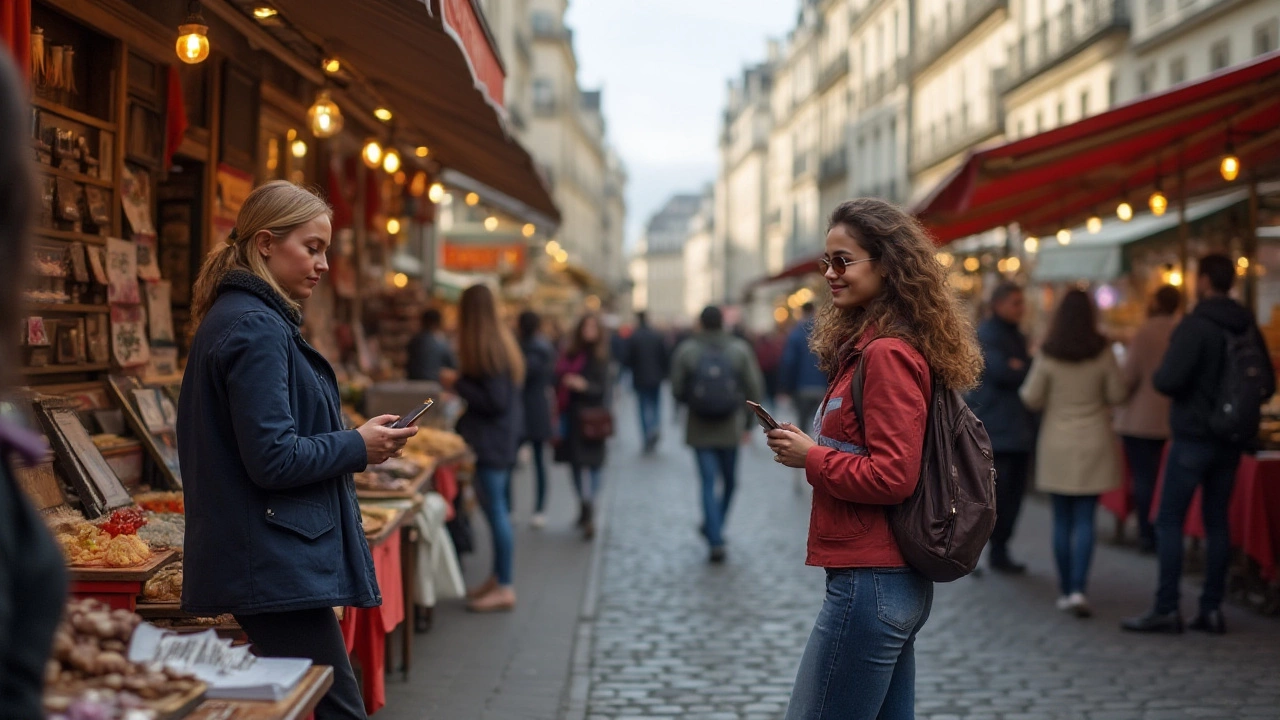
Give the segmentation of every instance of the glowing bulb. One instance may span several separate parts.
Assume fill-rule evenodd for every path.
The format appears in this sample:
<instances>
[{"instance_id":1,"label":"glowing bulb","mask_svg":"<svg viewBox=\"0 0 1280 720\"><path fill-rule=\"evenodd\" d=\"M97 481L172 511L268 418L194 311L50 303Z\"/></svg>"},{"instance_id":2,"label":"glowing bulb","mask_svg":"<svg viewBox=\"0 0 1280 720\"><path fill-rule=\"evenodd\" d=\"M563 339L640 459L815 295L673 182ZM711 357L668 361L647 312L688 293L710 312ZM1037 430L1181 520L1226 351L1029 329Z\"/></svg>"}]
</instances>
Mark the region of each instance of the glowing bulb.
<instances>
[{"instance_id":1,"label":"glowing bulb","mask_svg":"<svg viewBox=\"0 0 1280 720\"><path fill-rule=\"evenodd\" d=\"M1181 272L1174 270L1169 273L1168 278L1168 283L1176 287L1180 287L1183 282L1183 277Z\"/></svg>"},{"instance_id":2,"label":"glowing bulb","mask_svg":"<svg viewBox=\"0 0 1280 720\"><path fill-rule=\"evenodd\" d=\"M414 175L410 185L410 192L413 197L422 197L427 191L427 176L425 172L419 171Z\"/></svg>"},{"instance_id":3,"label":"glowing bulb","mask_svg":"<svg viewBox=\"0 0 1280 720\"><path fill-rule=\"evenodd\" d=\"M561 251L561 247L557 240L550 240L546 245L546 252L550 255L555 256Z\"/></svg>"},{"instance_id":4,"label":"glowing bulb","mask_svg":"<svg viewBox=\"0 0 1280 720\"><path fill-rule=\"evenodd\" d=\"M975 257L969 257L964 262L964 269L970 272L976 272L980 267L980 261Z\"/></svg>"},{"instance_id":5,"label":"glowing bulb","mask_svg":"<svg viewBox=\"0 0 1280 720\"><path fill-rule=\"evenodd\" d=\"M465 196L465 201L468 206L474 206L478 204L480 199L478 194L474 192L470 192Z\"/></svg>"},{"instance_id":6,"label":"glowing bulb","mask_svg":"<svg viewBox=\"0 0 1280 720\"><path fill-rule=\"evenodd\" d=\"M208 28L205 24L188 23L179 26L178 30L179 34L176 44L176 53L181 61L188 64L199 64L208 58L210 50L210 44L207 36Z\"/></svg>"},{"instance_id":7,"label":"glowing bulb","mask_svg":"<svg viewBox=\"0 0 1280 720\"><path fill-rule=\"evenodd\" d=\"M1239 267L1247 269L1250 264L1249 258L1241 256L1237 261L1237 264Z\"/></svg>"},{"instance_id":8,"label":"glowing bulb","mask_svg":"<svg viewBox=\"0 0 1280 720\"><path fill-rule=\"evenodd\" d=\"M522 228L522 233L524 237L529 238L533 236L536 232L536 226L531 223L526 223Z\"/></svg>"},{"instance_id":9,"label":"glowing bulb","mask_svg":"<svg viewBox=\"0 0 1280 720\"><path fill-rule=\"evenodd\" d=\"M426 146L418 146L415 150L415 155L420 158L426 158L430 153L430 149Z\"/></svg>"},{"instance_id":10,"label":"glowing bulb","mask_svg":"<svg viewBox=\"0 0 1280 720\"><path fill-rule=\"evenodd\" d=\"M1023 244L1026 252L1033 254L1038 252L1039 246L1039 239L1034 236L1030 236L1025 239Z\"/></svg>"},{"instance_id":11,"label":"glowing bulb","mask_svg":"<svg viewBox=\"0 0 1280 720\"><path fill-rule=\"evenodd\" d=\"M446 193L444 187L441 183L435 182L429 187L427 195L429 200L434 203L439 203Z\"/></svg>"},{"instance_id":12,"label":"glowing bulb","mask_svg":"<svg viewBox=\"0 0 1280 720\"><path fill-rule=\"evenodd\" d=\"M1160 190L1156 190L1149 198L1149 205L1152 212L1155 216L1162 216L1166 211L1168 207L1168 202L1167 198Z\"/></svg>"},{"instance_id":13,"label":"glowing bulb","mask_svg":"<svg viewBox=\"0 0 1280 720\"><path fill-rule=\"evenodd\" d=\"M268 6L259 6L254 8L253 13L254 17L259 20L265 20L274 17L278 14L277 10Z\"/></svg>"},{"instance_id":14,"label":"glowing bulb","mask_svg":"<svg viewBox=\"0 0 1280 720\"><path fill-rule=\"evenodd\" d=\"M936 260L942 267L947 268L951 267L954 262L954 258L950 253L944 252L940 252L935 255Z\"/></svg>"},{"instance_id":15,"label":"glowing bulb","mask_svg":"<svg viewBox=\"0 0 1280 720\"><path fill-rule=\"evenodd\" d=\"M773 316L776 323L784 323L792 314L785 308L779 307L774 310Z\"/></svg>"},{"instance_id":16,"label":"glowing bulb","mask_svg":"<svg viewBox=\"0 0 1280 720\"><path fill-rule=\"evenodd\" d=\"M393 278L393 283L396 288L403 288L407 286L408 282L408 276L403 273L396 273Z\"/></svg>"},{"instance_id":17,"label":"glowing bulb","mask_svg":"<svg viewBox=\"0 0 1280 720\"><path fill-rule=\"evenodd\" d=\"M386 227L388 234L393 235L399 234L401 230L401 223L397 218L393 217L387 220Z\"/></svg>"},{"instance_id":18,"label":"glowing bulb","mask_svg":"<svg viewBox=\"0 0 1280 720\"><path fill-rule=\"evenodd\" d=\"M1230 153L1222 158L1220 165L1220 171L1222 178L1228 182L1234 181L1238 177L1240 170L1240 162L1237 156Z\"/></svg>"},{"instance_id":19,"label":"glowing bulb","mask_svg":"<svg viewBox=\"0 0 1280 720\"><path fill-rule=\"evenodd\" d=\"M380 120L384 122L388 122L392 119L393 115L391 111L384 107L378 107L374 109L373 114Z\"/></svg>"},{"instance_id":20,"label":"glowing bulb","mask_svg":"<svg viewBox=\"0 0 1280 720\"><path fill-rule=\"evenodd\" d=\"M308 121L313 135L318 138L326 138L334 136L343 129L344 119L338 106L332 100L328 91L323 90L317 93L315 102L308 111Z\"/></svg>"},{"instance_id":21,"label":"glowing bulb","mask_svg":"<svg viewBox=\"0 0 1280 720\"><path fill-rule=\"evenodd\" d=\"M1133 207L1126 201L1122 201L1117 207L1116 212L1117 216L1121 221L1126 222L1130 221L1133 216Z\"/></svg>"},{"instance_id":22,"label":"glowing bulb","mask_svg":"<svg viewBox=\"0 0 1280 720\"><path fill-rule=\"evenodd\" d=\"M382 165L384 170L391 175L397 174L401 166L401 157L398 151L394 148L388 148L384 153Z\"/></svg>"},{"instance_id":23,"label":"glowing bulb","mask_svg":"<svg viewBox=\"0 0 1280 720\"><path fill-rule=\"evenodd\" d=\"M365 163L370 169L375 169L381 164L383 156L383 150L380 144L375 140L368 140L363 149L362 154Z\"/></svg>"},{"instance_id":24,"label":"glowing bulb","mask_svg":"<svg viewBox=\"0 0 1280 720\"><path fill-rule=\"evenodd\" d=\"M335 57L333 58L328 58L323 61L322 66L325 72L331 74L335 74L341 70L341 62Z\"/></svg>"},{"instance_id":25,"label":"glowing bulb","mask_svg":"<svg viewBox=\"0 0 1280 720\"><path fill-rule=\"evenodd\" d=\"M484 226L488 232L493 232L499 227L499 219L495 216L488 216L484 221Z\"/></svg>"},{"instance_id":26,"label":"glowing bulb","mask_svg":"<svg viewBox=\"0 0 1280 720\"><path fill-rule=\"evenodd\" d=\"M1102 228L1103 223L1101 218L1096 215L1091 215L1086 222L1086 228L1090 234L1097 234Z\"/></svg>"},{"instance_id":27,"label":"glowing bulb","mask_svg":"<svg viewBox=\"0 0 1280 720\"><path fill-rule=\"evenodd\" d=\"M401 186L405 185L407 181L407 174L402 170L395 173L394 177L394 181L396 185Z\"/></svg>"},{"instance_id":28,"label":"glowing bulb","mask_svg":"<svg viewBox=\"0 0 1280 720\"><path fill-rule=\"evenodd\" d=\"M303 158L307 155L308 149L306 142L300 139L297 139L291 145L291 153L296 158Z\"/></svg>"},{"instance_id":29,"label":"glowing bulb","mask_svg":"<svg viewBox=\"0 0 1280 720\"><path fill-rule=\"evenodd\" d=\"M1057 241L1062 245L1069 245L1071 241L1071 234L1070 230L1064 227L1059 230L1056 234Z\"/></svg>"},{"instance_id":30,"label":"glowing bulb","mask_svg":"<svg viewBox=\"0 0 1280 720\"><path fill-rule=\"evenodd\" d=\"M1020 269L1021 263L1020 259L1017 257L1009 257L1006 263L1007 272L1016 273Z\"/></svg>"}]
</instances>

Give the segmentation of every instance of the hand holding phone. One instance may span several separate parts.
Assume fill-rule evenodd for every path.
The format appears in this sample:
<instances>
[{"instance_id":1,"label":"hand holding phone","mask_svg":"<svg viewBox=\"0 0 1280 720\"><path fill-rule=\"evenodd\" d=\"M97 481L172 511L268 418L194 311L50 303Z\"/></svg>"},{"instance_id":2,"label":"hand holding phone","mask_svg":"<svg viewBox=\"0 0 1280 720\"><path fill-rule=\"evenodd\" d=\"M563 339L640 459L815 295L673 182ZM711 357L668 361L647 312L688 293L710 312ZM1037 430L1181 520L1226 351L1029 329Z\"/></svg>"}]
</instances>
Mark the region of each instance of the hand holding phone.
<instances>
[{"instance_id":1,"label":"hand holding phone","mask_svg":"<svg viewBox=\"0 0 1280 720\"><path fill-rule=\"evenodd\" d=\"M422 414L434 404L434 400L429 398L410 412L406 414L390 426L395 429L399 429L408 427L414 423Z\"/></svg>"},{"instance_id":2,"label":"hand holding phone","mask_svg":"<svg viewBox=\"0 0 1280 720\"><path fill-rule=\"evenodd\" d=\"M754 413L760 426L765 430L779 429L781 426L760 404L752 401L746 401L747 405Z\"/></svg>"}]
</instances>

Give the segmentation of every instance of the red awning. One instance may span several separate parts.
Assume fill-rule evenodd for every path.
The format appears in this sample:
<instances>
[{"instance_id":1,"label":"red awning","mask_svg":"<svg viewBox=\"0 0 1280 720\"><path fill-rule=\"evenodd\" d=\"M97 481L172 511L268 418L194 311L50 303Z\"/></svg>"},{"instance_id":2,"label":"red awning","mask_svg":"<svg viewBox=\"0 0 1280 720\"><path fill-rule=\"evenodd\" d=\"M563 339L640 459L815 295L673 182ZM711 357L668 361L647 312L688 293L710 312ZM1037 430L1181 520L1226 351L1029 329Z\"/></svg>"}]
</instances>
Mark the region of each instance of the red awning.
<instances>
[{"instance_id":1,"label":"red awning","mask_svg":"<svg viewBox=\"0 0 1280 720\"><path fill-rule=\"evenodd\" d=\"M1174 213L1179 195L1189 198L1229 187L1219 172L1219 163L1230 142L1243 167L1237 185L1255 173L1259 179L1280 176L1280 50L1245 64L1047 132L970 154L963 165L912 210L931 228L940 244L1015 222L1029 235L1048 235L1061 227L1079 225L1090 215L1111 213L1123 198L1141 208L1159 183Z\"/></svg>"},{"instance_id":2,"label":"red awning","mask_svg":"<svg viewBox=\"0 0 1280 720\"><path fill-rule=\"evenodd\" d=\"M764 285L783 280L803 277L807 275L819 273L818 260L821 254L810 257L804 257L792 262L782 270L774 275L758 278L747 285L743 290L744 298L748 299L755 289Z\"/></svg>"}]
</instances>

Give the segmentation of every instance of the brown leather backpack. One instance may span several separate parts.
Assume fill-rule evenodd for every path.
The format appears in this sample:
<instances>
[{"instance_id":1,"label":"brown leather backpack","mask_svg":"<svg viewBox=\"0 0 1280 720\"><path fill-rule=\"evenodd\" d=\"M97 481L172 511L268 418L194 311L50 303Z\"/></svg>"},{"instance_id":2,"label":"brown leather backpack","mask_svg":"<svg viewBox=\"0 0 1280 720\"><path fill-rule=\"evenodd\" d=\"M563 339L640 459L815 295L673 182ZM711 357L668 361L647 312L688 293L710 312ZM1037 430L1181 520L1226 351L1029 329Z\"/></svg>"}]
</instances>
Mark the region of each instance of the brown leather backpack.
<instances>
[{"instance_id":1,"label":"brown leather backpack","mask_svg":"<svg viewBox=\"0 0 1280 720\"><path fill-rule=\"evenodd\" d=\"M887 508L888 522L899 548L909 565L933 582L950 582L973 572L995 525L995 472L992 447L984 427L957 391L939 384L934 375L925 437L919 482L912 496L901 504ZM864 367L859 357L852 382L854 411L862 424Z\"/></svg>"}]
</instances>

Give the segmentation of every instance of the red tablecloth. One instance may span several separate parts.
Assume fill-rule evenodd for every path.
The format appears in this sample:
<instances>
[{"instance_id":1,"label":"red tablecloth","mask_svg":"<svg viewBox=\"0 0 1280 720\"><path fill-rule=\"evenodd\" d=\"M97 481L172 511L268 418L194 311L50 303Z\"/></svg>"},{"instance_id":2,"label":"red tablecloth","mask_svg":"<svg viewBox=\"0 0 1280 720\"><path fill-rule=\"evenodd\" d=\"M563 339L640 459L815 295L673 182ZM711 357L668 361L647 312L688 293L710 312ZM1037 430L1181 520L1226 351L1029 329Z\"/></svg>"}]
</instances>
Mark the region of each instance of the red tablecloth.
<instances>
[{"instance_id":1,"label":"red tablecloth","mask_svg":"<svg viewBox=\"0 0 1280 720\"><path fill-rule=\"evenodd\" d=\"M346 608L341 625L348 653L354 652L362 668L365 709L368 714L374 714L385 705L385 637L404 621L405 615L400 536L398 532L381 544L371 549L377 579L383 601L382 606L368 609Z\"/></svg>"},{"instance_id":2,"label":"red tablecloth","mask_svg":"<svg viewBox=\"0 0 1280 720\"><path fill-rule=\"evenodd\" d=\"M1230 542L1259 564L1263 578L1272 582L1277 576L1277 559L1280 555L1280 452L1265 452L1255 455L1242 455L1233 492L1229 516ZM1132 478L1126 461L1123 486L1100 497L1101 505L1123 520L1133 513ZM1204 538L1201 492L1197 490L1188 511L1184 531L1187 536ZM1153 523L1157 517L1163 483L1165 459L1162 459L1150 515Z\"/></svg>"}]
</instances>

